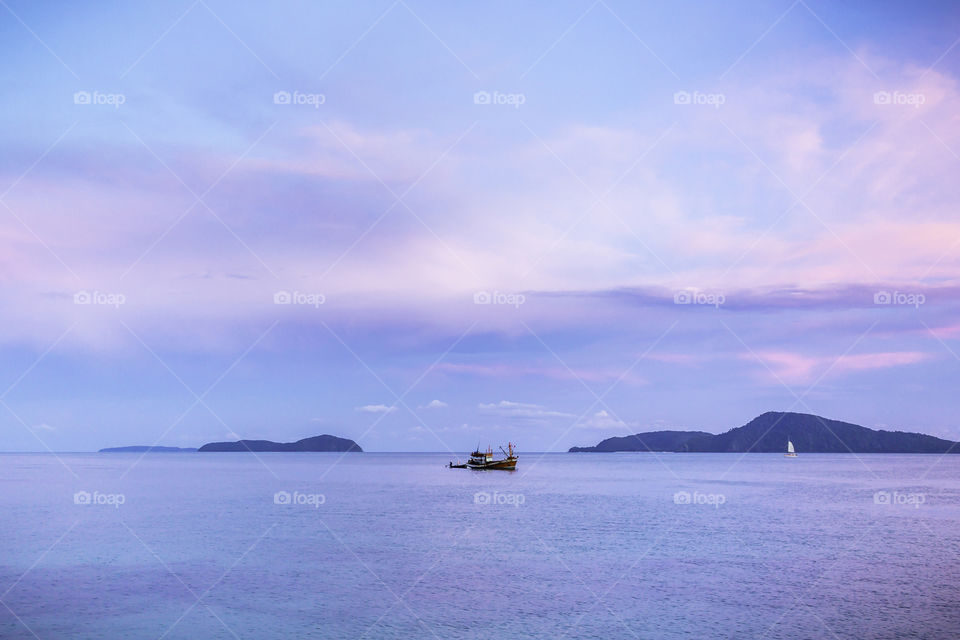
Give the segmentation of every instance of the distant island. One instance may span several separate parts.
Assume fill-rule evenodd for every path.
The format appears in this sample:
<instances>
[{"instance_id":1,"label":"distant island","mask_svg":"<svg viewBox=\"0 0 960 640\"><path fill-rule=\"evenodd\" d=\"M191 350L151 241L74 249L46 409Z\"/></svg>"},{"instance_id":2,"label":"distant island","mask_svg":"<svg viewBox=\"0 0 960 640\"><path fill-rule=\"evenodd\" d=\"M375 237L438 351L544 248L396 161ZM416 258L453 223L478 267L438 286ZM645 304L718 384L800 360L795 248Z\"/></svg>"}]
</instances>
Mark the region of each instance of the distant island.
<instances>
[{"instance_id":1,"label":"distant island","mask_svg":"<svg viewBox=\"0 0 960 640\"><path fill-rule=\"evenodd\" d=\"M279 443L266 440L242 440L231 442L216 442L206 444L199 448L198 452L362 452L361 447L352 440L324 434L299 440L291 443Z\"/></svg>"},{"instance_id":2,"label":"distant island","mask_svg":"<svg viewBox=\"0 0 960 640\"><path fill-rule=\"evenodd\" d=\"M672 452L679 450L682 446L693 438L712 437L712 434L701 431L655 431L620 437L612 437L604 440L595 446L589 447L572 447L568 452L604 452L637 451Z\"/></svg>"},{"instance_id":3,"label":"distant island","mask_svg":"<svg viewBox=\"0 0 960 640\"><path fill-rule=\"evenodd\" d=\"M694 431L657 431L607 439L592 447L572 447L569 452L612 452L625 451L765 453L785 451L788 438L793 443L798 453L960 453L960 443L918 433L876 430L853 424L804 413L766 412L746 424L718 435Z\"/></svg>"},{"instance_id":4,"label":"distant island","mask_svg":"<svg viewBox=\"0 0 960 640\"><path fill-rule=\"evenodd\" d=\"M165 446L147 445L136 445L134 446L129 446L105 448L99 450L99 452L117 453L128 452L143 452L160 453L183 452L196 452L198 448L186 448Z\"/></svg>"}]
</instances>

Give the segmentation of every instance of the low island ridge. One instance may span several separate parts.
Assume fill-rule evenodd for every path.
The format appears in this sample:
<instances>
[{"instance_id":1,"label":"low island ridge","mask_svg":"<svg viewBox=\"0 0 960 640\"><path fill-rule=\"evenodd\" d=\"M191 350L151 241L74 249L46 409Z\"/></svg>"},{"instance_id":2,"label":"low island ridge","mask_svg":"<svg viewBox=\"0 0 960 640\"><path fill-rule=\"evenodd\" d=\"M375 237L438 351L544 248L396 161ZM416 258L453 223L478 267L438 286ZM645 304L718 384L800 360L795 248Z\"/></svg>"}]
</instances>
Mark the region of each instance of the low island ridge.
<instances>
[{"instance_id":1,"label":"low island ridge","mask_svg":"<svg viewBox=\"0 0 960 640\"><path fill-rule=\"evenodd\" d=\"M784 452L789 439L794 445L797 452L806 453L960 453L960 443L950 441L921 433L877 430L846 422L824 418L813 414L786 412L766 412L742 426L717 435L704 432L678 431L663 431L643 433L622 437L609 438L592 447L572 447L569 452L638 452L647 451L737 453L755 452L760 453Z\"/></svg>"},{"instance_id":2,"label":"low island ridge","mask_svg":"<svg viewBox=\"0 0 960 640\"><path fill-rule=\"evenodd\" d=\"M135 445L131 446L112 447L100 449L99 453L140 453L144 452L157 453L197 452L198 448L187 448L167 446L149 445Z\"/></svg>"},{"instance_id":3,"label":"low island ridge","mask_svg":"<svg viewBox=\"0 0 960 640\"><path fill-rule=\"evenodd\" d=\"M242 440L231 442L215 442L206 444L199 448L198 452L363 452L362 448L355 442L349 439L325 434L306 438L290 443L280 443L267 440Z\"/></svg>"}]
</instances>

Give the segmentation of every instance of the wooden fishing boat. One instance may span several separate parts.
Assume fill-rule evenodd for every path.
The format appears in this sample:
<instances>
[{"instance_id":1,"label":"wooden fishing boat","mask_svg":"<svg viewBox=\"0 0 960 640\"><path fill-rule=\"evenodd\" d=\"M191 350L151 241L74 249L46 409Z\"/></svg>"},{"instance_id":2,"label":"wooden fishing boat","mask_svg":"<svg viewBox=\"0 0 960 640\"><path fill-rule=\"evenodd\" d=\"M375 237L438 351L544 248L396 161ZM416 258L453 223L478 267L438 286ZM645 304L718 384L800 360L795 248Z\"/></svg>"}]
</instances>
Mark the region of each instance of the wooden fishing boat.
<instances>
[{"instance_id":1,"label":"wooden fishing boat","mask_svg":"<svg viewBox=\"0 0 960 640\"><path fill-rule=\"evenodd\" d=\"M488 447L487 451L483 452L478 449L472 453L470 458L466 465L467 468L477 470L515 470L518 458L513 448L512 443L508 443L508 450L504 450L500 446L500 450L506 457L494 460L494 455L492 449Z\"/></svg>"}]
</instances>

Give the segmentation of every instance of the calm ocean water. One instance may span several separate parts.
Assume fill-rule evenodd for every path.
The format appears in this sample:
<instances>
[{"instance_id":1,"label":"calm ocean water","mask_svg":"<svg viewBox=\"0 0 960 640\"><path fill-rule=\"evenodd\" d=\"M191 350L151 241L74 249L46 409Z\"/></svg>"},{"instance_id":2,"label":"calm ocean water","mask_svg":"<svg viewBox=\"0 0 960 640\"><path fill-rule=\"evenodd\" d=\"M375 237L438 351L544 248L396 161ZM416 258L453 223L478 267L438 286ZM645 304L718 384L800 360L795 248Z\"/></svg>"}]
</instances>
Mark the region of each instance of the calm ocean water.
<instances>
[{"instance_id":1,"label":"calm ocean water","mask_svg":"<svg viewBox=\"0 0 960 640\"><path fill-rule=\"evenodd\" d=\"M204 454L132 454L0 454L0 638L490 638L960 638L960 456L863 455L802 455L796 460L761 454L547 454L521 454L517 473L443 469L450 456L440 454Z\"/></svg>"}]
</instances>

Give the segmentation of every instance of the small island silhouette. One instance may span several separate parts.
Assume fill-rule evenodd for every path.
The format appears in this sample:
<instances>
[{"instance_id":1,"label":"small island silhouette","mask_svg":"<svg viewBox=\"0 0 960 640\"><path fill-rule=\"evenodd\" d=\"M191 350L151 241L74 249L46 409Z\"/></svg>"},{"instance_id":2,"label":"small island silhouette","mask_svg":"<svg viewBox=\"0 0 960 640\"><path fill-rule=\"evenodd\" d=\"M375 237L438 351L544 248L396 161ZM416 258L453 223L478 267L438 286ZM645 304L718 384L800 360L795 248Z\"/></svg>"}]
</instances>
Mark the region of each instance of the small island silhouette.
<instances>
[{"instance_id":1,"label":"small island silhouette","mask_svg":"<svg viewBox=\"0 0 960 640\"><path fill-rule=\"evenodd\" d=\"M197 448L186 448L166 446L150 445L135 445L133 446L127 446L104 448L99 450L99 452L118 453L140 453L144 452L159 453L197 452Z\"/></svg>"},{"instance_id":2,"label":"small island silhouette","mask_svg":"<svg viewBox=\"0 0 960 640\"><path fill-rule=\"evenodd\" d=\"M306 438L290 443L281 443L264 440L242 440L231 442L215 442L206 444L199 448L198 452L241 452L245 451L254 452L362 452L361 447L352 440L325 434Z\"/></svg>"},{"instance_id":3,"label":"small island silhouette","mask_svg":"<svg viewBox=\"0 0 960 640\"><path fill-rule=\"evenodd\" d=\"M133 446L104 448L99 451L112 453L121 452L145 452L149 453L160 452L363 452L362 448L352 440L330 435L325 434L306 438L290 443L282 443L265 440L242 440L231 442L214 442L205 444L198 449L157 446Z\"/></svg>"}]
</instances>

